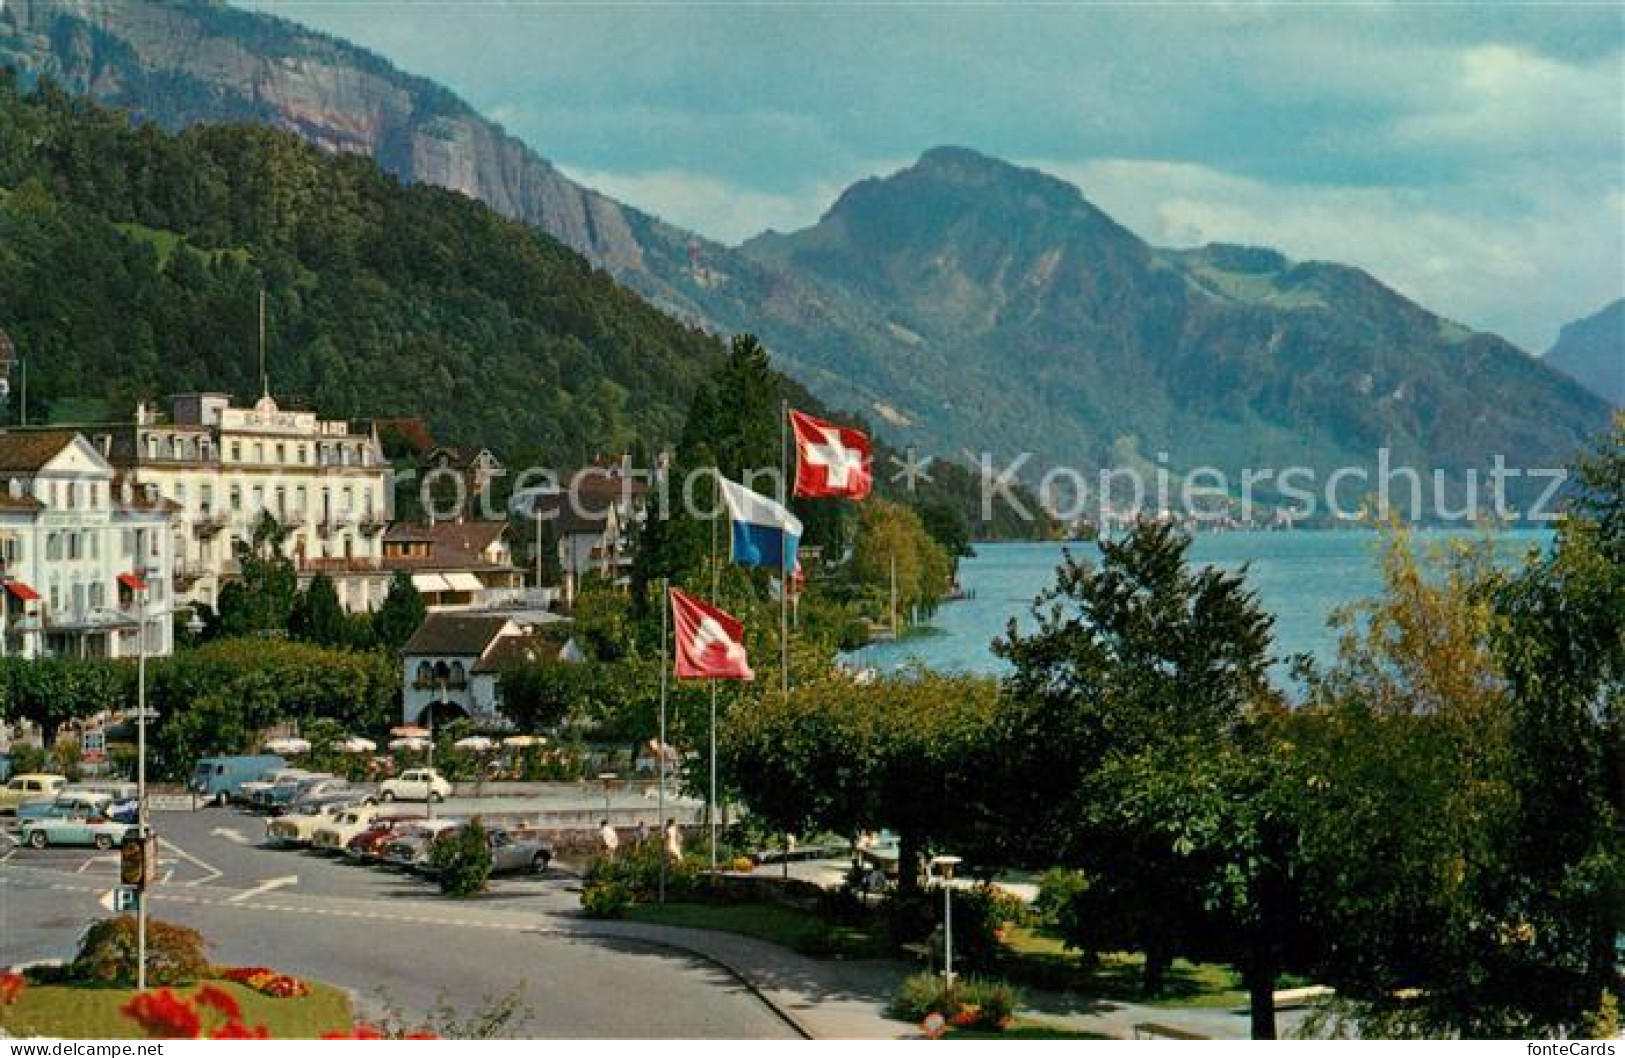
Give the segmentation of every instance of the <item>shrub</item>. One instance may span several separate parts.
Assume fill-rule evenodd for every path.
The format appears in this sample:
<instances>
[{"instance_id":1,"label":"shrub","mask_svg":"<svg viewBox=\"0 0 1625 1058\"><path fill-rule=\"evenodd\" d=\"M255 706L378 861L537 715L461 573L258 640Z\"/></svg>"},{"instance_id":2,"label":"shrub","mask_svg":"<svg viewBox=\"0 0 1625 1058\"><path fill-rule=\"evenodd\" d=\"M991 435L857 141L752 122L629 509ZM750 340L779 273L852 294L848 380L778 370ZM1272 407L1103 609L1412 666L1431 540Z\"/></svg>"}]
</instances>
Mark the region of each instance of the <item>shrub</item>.
<instances>
[{"instance_id":1,"label":"shrub","mask_svg":"<svg viewBox=\"0 0 1625 1058\"><path fill-rule=\"evenodd\" d=\"M237 967L220 970L218 976L223 979L237 983L272 998L298 998L309 994L309 987L300 979L262 967Z\"/></svg>"},{"instance_id":2,"label":"shrub","mask_svg":"<svg viewBox=\"0 0 1625 1058\"><path fill-rule=\"evenodd\" d=\"M486 888L491 871L492 863L487 834L479 818L475 817L464 827L435 841L430 849L430 863L435 868L442 893L455 898L467 897L482 891Z\"/></svg>"},{"instance_id":3,"label":"shrub","mask_svg":"<svg viewBox=\"0 0 1625 1058\"><path fill-rule=\"evenodd\" d=\"M894 944L899 946L920 941L930 935L940 918L941 898L931 893L920 891L906 893L899 891L885 901L884 914L889 933Z\"/></svg>"},{"instance_id":4,"label":"shrub","mask_svg":"<svg viewBox=\"0 0 1625 1058\"><path fill-rule=\"evenodd\" d=\"M935 1013L955 1027L1000 1032L1009 1022L1019 1001L1016 991L1005 982L978 978L959 978L950 992L939 975L921 972L905 979L889 1006L890 1014L898 1019L917 1023Z\"/></svg>"},{"instance_id":5,"label":"shrub","mask_svg":"<svg viewBox=\"0 0 1625 1058\"><path fill-rule=\"evenodd\" d=\"M46 771L47 755L42 748L29 744L18 743L13 745L9 752L12 774L36 773Z\"/></svg>"},{"instance_id":6,"label":"shrub","mask_svg":"<svg viewBox=\"0 0 1625 1058\"><path fill-rule=\"evenodd\" d=\"M1075 901L1090 887L1087 878L1082 871L1057 867L1045 872L1040 878L1038 894L1032 909L1044 925L1064 930L1073 912Z\"/></svg>"},{"instance_id":7,"label":"shrub","mask_svg":"<svg viewBox=\"0 0 1625 1058\"><path fill-rule=\"evenodd\" d=\"M602 881L588 884L582 890L581 901L584 912L588 917L598 919L619 918L633 901L631 892L623 884L613 881Z\"/></svg>"},{"instance_id":8,"label":"shrub","mask_svg":"<svg viewBox=\"0 0 1625 1058\"><path fill-rule=\"evenodd\" d=\"M599 856L590 862L583 879L587 884L615 882L625 888L635 902L654 899L659 889L663 849L658 839L638 845L621 848L615 856ZM691 857L679 862L668 862L666 872L666 893L669 899L691 896L698 887L701 873L698 862Z\"/></svg>"},{"instance_id":9,"label":"shrub","mask_svg":"<svg viewBox=\"0 0 1625 1058\"><path fill-rule=\"evenodd\" d=\"M86 931L71 969L74 979L84 982L130 985L136 982L137 950L137 933L135 917L127 916L97 921ZM151 918L148 923L148 978L150 983L160 985L191 983L210 976L211 968L204 954L205 940L197 931Z\"/></svg>"},{"instance_id":10,"label":"shrub","mask_svg":"<svg viewBox=\"0 0 1625 1058\"><path fill-rule=\"evenodd\" d=\"M1004 926L1026 924L1032 917L1032 913L1023 900L1015 894L991 884L983 884L970 889L956 890L953 895L954 933L955 956L964 960L966 964L981 969L989 969L994 965L1002 945Z\"/></svg>"}]
</instances>

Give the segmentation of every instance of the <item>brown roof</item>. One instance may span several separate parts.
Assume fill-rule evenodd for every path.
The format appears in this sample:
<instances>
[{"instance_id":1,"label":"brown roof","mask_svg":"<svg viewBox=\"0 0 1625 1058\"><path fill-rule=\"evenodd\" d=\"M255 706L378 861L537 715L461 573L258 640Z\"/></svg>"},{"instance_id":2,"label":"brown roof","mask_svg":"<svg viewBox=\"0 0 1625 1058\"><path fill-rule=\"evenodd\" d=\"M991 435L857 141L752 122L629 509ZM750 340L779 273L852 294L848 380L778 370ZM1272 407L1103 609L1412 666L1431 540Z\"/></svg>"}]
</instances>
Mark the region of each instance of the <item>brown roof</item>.
<instances>
[{"instance_id":1,"label":"brown roof","mask_svg":"<svg viewBox=\"0 0 1625 1058\"><path fill-rule=\"evenodd\" d=\"M160 495L156 489L133 479L123 472L115 473L111 487L111 496L115 507L120 510L136 512L143 511L164 512L179 511L181 508L179 504ZM126 483L128 483L128 499L125 498Z\"/></svg>"},{"instance_id":2,"label":"brown roof","mask_svg":"<svg viewBox=\"0 0 1625 1058\"><path fill-rule=\"evenodd\" d=\"M647 491L647 483L642 479L625 475L619 472L607 472L593 467L577 473L571 480L569 485L584 498L618 499L624 496L634 498L641 496Z\"/></svg>"},{"instance_id":3,"label":"brown roof","mask_svg":"<svg viewBox=\"0 0 1625 1058\"><path fill-rule=\"evenodd\" d=\"M61 429L27 429L0 432L0 472L17 471L31 472L39 470L72 442L77 431Z\"/></svg>"},{"instance_id":4,"label":"brown roof","mask_svg":"<svg viewBox=\"0 0 1625 1058\"><path fill-rule=\"evenodd\" d=\"M45 505L31 495L13 496L7 491L0 490L0 511L33 513L43 509Z\"/></svg>"},{"instance_id":5,"label":"brown roof","mask_svg":"<svg viewBox=\"0 0 1625 1058\"><path fill-rule=\"evenodd\" d=\"M531 517L541 517L555 537L567 535L595 535L604 533L611 515L611 504L589 494L578 495L573 502L567 494L548 494L535 497L530 512Z\"/></svg>"},{"instance_id":6,"label":"brown roof","mask_svg":"<svg viewBox=\"0 0 1625 1058\"><path fill-rule=\"evenodd\" d=\"M476 673L497 672L511 664L529 661L556 660L568 641L535 634L501 637L491 649L471 670Z\"/></svg>"},{"instance_id":7,"label":"brown roof","mask_svg":"<svg viewBox=\"0 0 1625 1058\"><path fill-rule=\"evenodd\" d=\"M508 624L509 618L502 616L479 616L438 613L429 615L404 648L405 655L431 655L469 657L480 657L491 644L492 639Z\"/></svg>"},{"instance_id":8,"label":"brown roof","mask_svg":"<svg viewBox=\"0 0 1625 1058\"><path fill-rule=\"evenodd\" d=\"M425 422L420 417L394 417L373 419L371 424L377 433L381 444L387 454L408 453L414 456L421 456L435 447L435 442Z\"/></svg>"},{"instance_id":9,"label":"brown roof","mask_svg":"<svg viewBox=\"0 0 1625 1058\"><path fill-rule=\"evenodd\" d=\"M385 535L386 541L405 542L431 541L431 554L428 559L403 559L399 556L391 556L390 562L401 561L405 564L430 564L435 567L462 568L494 565L483 556L485 551L502 537L507 530L506 521L469 520L436 522L431 524L404 522L391 524Z\"/></svg>"}]
</instances>

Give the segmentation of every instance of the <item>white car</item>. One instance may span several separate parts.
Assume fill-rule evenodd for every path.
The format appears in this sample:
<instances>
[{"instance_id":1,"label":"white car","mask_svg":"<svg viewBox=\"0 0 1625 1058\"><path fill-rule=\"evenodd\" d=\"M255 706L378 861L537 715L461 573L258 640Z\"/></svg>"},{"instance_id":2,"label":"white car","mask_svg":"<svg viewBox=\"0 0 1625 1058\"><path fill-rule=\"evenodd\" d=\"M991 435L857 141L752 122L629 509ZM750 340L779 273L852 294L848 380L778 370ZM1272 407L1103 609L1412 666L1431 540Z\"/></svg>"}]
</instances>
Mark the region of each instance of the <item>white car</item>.
<instances>
[{"instance_id":1,"label":"white car","mask_svg":"<svg viewBox=\"0 0 1625 1058\"><path fill-rule=\"evenodd\" d=\"M352 838L372 828L374 822L384 814L379 807L363 805L347 807L336 815L319 820L310 842L312 849L343 854Z\"/></svg>"},{"instance_id":2,"label":"white car","mask_svg":"<svg viewBox=\"0 0 1625 1058\"><path fill-rule=\"evenodd\" d=\"M377 799L384 802L399 800L441 802L451 795L453 786L436 771L424 768L406 770L400 776L386 780L380 784Z\"/></svg>"},{"instance_id":3,"label":"white car","mask_svg":"<svg viewBox=\"0 0 1625 1058\"><path fill-rule=\"evenodd\" d=\"M268 822L266 829L266 840L268 844L302 846L311 844L318 828L333 821L344 812L352 810L352 804L348 802L327 802L308 805Z\"/></svg>"}]
</instances>

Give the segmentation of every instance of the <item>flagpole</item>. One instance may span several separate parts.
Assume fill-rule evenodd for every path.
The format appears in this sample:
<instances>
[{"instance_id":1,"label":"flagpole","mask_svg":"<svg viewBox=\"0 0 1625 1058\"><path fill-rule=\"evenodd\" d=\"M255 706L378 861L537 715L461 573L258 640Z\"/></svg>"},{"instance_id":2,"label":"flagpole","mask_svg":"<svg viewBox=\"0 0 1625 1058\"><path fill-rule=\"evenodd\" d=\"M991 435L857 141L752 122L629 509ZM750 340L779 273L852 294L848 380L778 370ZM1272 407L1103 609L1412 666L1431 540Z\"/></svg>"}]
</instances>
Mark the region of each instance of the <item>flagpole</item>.
<instances>
[{"instance_id":1,"label":"flagpole","mask_svg":"<svg viewBox=\"0 0 1625 1058\"><path fill-rule=\"evenodd\" d=\"M781 530L780 630L781 636L781 679L784 698L788 703L790 677L790 657L788 629L789 563L787 538ZM789 483L788 452L789 412L787 399L781 399L781 457L780 502L788 514L791 489Z\"/></svg>"},{"instance_id":2,"label":"flagpole","mask_svg":"<svg viewBox=\"0 0 1625 1058\"><path fill-rule=\"evenodd\" d=\"M659 744L657 748L658 800L658 811L660 832L658 902L664 905L666 888L668 851L667 847L665 793L665 764L668 677L668 630L670 615L669 583L665 577L661 579L661 659L659 715Z\"/></svg>"},{"instance_id":3,"label":"flagpole","mask_svg":"<svg viewBox=\"0 0 1625 1058\"><path fill-rule=\"evenodd\" d=\"M718 869L718 804L717 771L717 681L714 677L710 679L710 707L709 744L710 756L708 818L709 828L710 866L713 873ZM713 606L720 606L719 592L720 570L718 556L718 515L714 515L711 522L711 561L712 569L711 602Z\"/></svg>"}]
</instances>

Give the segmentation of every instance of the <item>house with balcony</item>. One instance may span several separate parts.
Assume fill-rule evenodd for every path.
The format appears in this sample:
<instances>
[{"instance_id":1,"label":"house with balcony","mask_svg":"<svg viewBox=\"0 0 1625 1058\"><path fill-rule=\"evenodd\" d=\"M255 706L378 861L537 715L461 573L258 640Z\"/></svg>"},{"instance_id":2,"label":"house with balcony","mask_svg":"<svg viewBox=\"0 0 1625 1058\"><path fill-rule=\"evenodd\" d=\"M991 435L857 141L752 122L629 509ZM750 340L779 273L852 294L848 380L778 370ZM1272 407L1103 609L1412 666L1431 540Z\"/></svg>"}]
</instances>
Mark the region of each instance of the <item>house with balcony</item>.
<instances>
[{"instance_id":1,"label":"house with balcony","mask_svg":"<svg viewBox=\"0 0 1625 1058\"><path fill-rule=\"evenodd\" d=\"M563 487L531 489L515 495L513 506L518 514L534 522L539 533L549 537L557 561L566 605L572 605L581 579L594 574L615 585L628 585L634 558L632 543L634 529L643 517L647 475L633 471L626 460L589 467L575 473Z\"/></svg>"},{"instance_id":2,"label":"house with balcony","mask_svg":"<svg viewBox=\"0 0 1625 1058\"><path fill-rule=\"evenodd\" d=\"M506 615L431 613L403 650L403 722L440 724L466 717L486 726L506 726L506 721L500 714L500 674L507 665L528 661L580 662L584 656L571 638L538 625L527 625Z\"/></svg>"},{"instance_id":3,"label":"house with balcony","mask_svg":"<svg viewBox=\"0 0 1625 1058\"><path fill-rule=\"evenodd\" d=\"M381 567L383 531L387 523L389 468L374 432L353 430L346 421L322 419L313 411L282 408L267 392L251 407L236 407L225 393L193 393L174 396L168 416L138 404L133 423L86 428L86 434L105 459L139 486L152 488L177 508L173 525L174 589L183 601L217 605L220 587L236 574L238 553L251 542L262 512L271 514L286 532L282 548L299 569L302 584L323 572L334 579L341 604L354 613L376 608L387 592L388 574Z\"/></svg>"},{"instance_id":4,"label":"house with balcony","mask_svg":"<svg viewBox=\"0 0 1625 1058\"><path fill-rule=\"evenodd\" d=\"M64 429L24 429L0 433L0 642L5 656L104 658L168 655L173 650L175 503L118 471L84 433Z\"/></svg>"},{"instance_id":5,"label":"house with balcony","mask_svg":"<svg viewBox=\"0 0 1625 1058\"><path fill-rule=\"evenodd\" d=\"M517 602L523 594L523 573L514 563L510 528L505 521L455 519L446 521L393 523L384 534L382 566L391 574L399 570L407 571L430 612L486 609Z\"/></svg>"}]
</instances>

